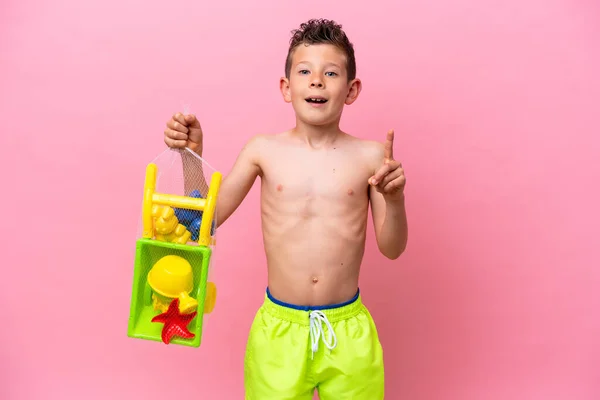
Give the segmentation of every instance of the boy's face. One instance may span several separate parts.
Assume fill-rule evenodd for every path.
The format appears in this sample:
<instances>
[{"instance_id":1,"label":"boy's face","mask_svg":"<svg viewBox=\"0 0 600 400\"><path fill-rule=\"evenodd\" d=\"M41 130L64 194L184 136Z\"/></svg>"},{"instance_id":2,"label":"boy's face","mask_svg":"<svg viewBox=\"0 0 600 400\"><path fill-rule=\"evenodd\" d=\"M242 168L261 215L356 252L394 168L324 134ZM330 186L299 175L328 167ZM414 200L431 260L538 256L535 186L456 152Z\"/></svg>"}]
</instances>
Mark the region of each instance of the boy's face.
<instances>
[{"instance_id":1,"label":"boy's face","mask_svg":"<svg viewBox=\"0 0 600 400\"><path fill-rule=\"evenodd\" d=\"M339 121L345 104L353 104L361 90L361 82L357 79L348 82L345 54L333 45L327 44L318 44L306 46L302 44L294 49L289 80L282 77L280 85L284 100L291 103L295 111L297 118L310 125L326 125Z\"/></svg>"}]
</instances>

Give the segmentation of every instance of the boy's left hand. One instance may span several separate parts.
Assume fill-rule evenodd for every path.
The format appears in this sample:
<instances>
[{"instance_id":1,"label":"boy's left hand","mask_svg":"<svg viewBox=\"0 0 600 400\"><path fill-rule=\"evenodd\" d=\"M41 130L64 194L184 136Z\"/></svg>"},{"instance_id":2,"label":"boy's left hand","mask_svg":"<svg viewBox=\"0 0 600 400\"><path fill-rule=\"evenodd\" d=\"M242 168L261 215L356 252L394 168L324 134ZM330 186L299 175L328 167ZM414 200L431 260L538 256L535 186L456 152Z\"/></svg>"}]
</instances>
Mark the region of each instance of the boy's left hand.
<instances>
[{"instance_id":1,"label":"boy's left hand","mask_svg":"<svg viewBox=\"0 0 600 400\"><path fill-rule=\"evenodd\" d=\"M390 130L387 134L384 149L384 155L383 166L369 179L369 183L388 200L394 201L402 199L404 195L404 189L406 181L403 168L401 163L393 159L393 149L394 131Z\"/></svg>"}]
</instances>

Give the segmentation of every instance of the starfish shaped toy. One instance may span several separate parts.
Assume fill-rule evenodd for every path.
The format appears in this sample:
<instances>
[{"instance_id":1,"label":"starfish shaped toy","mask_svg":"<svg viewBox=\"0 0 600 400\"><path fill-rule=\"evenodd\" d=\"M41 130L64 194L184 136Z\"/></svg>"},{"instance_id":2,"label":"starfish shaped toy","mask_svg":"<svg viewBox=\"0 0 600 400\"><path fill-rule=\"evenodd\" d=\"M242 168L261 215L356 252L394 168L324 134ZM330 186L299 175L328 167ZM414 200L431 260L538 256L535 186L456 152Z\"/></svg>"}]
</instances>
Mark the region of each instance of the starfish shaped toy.
<instances>
[{"instance_id":1,"label":"starfish shaped toy","mask_svg":"<svg viewBox=\"0 0 600 400\"><path fill-rule=\"evenodd\" d=\"M196 316L197 312L195 311L189 314L181 314L179 311L179 301L176 297L170 304L167 311L154 317L151 322L156 322L163 323L164 325L161 336L164 343L168 344L174 336L177 336L188 339L192 338L196 335L188 330L187 326L193 319Z\"/></svg>"}]
</instances>

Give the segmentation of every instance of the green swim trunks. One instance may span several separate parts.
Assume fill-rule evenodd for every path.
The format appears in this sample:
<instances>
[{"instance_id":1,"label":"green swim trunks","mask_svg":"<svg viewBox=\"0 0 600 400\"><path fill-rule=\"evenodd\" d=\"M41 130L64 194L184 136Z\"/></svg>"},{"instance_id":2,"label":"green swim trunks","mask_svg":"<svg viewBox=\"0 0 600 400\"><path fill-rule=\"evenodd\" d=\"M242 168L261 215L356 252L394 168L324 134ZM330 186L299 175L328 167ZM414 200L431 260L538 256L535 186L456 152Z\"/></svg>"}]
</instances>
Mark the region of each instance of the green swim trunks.
<instances>
[{"instance_id":1,"label":"green swim trunks","mask_svg":"<svg viewBox=\"0 0 600 400\"><path fill-rule=\"evenodd\" d=\"M264 303L257 312L249 334L245 358L245 380L246 400L312 400L316 388L321 400L379 400L384 398L384 370L383 353L374 322L369 312L362 302L359 292L349 301L342 304L317 307L294 306L274 299L267 288Z\"/></svg>"}]
</instances>

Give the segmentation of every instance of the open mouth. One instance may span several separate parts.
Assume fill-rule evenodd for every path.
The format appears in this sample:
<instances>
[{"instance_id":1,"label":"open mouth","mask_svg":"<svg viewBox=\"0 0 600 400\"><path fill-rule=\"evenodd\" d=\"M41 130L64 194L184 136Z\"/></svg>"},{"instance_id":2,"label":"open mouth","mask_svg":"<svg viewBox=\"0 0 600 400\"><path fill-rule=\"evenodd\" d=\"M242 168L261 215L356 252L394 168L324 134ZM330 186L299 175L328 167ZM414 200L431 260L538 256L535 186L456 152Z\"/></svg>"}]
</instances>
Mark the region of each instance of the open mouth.
<instances>
[{"instance_id":1,"label":"open mouth","mask_svg":"<svg viewBox=\"0 0 600 400\"><path fill-rule=\"evenodd\" d=\"M305 99L308 103L321 104L328 102L326 101L328 100L322 97L310 97Z\"/></svg>"}]
</instances>

